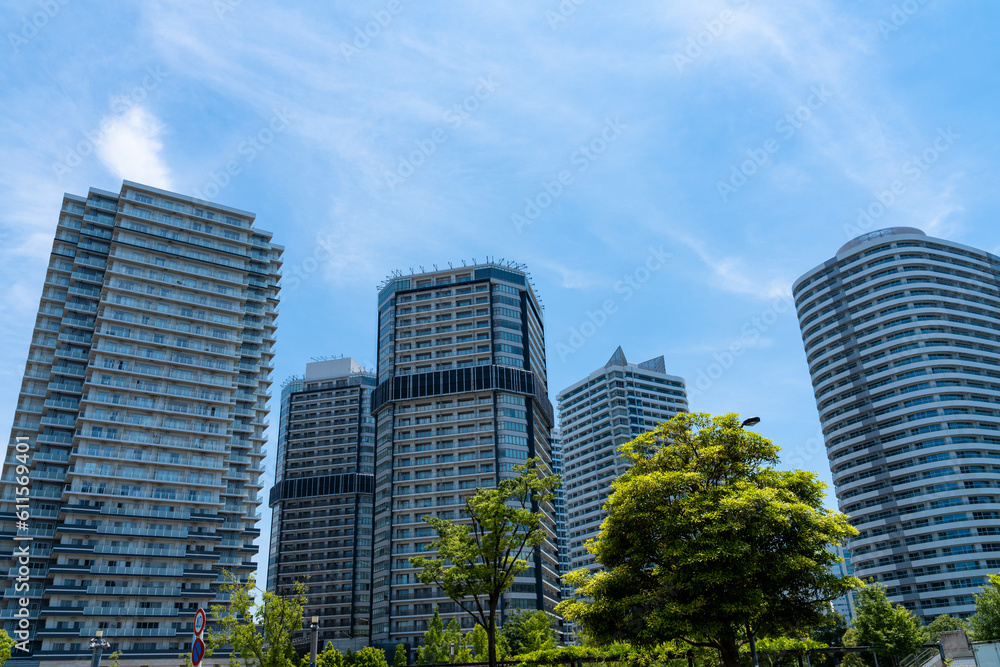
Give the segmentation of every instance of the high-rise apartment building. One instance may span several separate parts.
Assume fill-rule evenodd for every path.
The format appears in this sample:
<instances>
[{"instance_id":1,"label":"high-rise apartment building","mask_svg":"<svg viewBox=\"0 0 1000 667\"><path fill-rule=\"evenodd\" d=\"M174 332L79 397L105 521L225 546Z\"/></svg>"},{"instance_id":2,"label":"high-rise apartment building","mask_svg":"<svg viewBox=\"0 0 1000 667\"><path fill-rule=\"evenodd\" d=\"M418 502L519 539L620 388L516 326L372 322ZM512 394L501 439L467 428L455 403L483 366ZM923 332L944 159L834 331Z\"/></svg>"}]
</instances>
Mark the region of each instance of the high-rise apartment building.
<instances>
[{"instance_id":1,"label":"high-rise apartment building","mask_svg":"<svg viewBox=\"0 0 1000 667\"><path fill-rule=\"evenodd\" d=\"M217 592L225 569L244 580L253 570L264 451L282 248L271 243L271 233L255 227L253 214L126 181L118 193L91 189L87 197L65 195L50 257L14 421L0 492L0 550L8 560L28 549L26 583L15 566L4 574L6 594L0 617L11 637L26 627L32 653L14 652L34 664L63 665L90 658L88 642L99 629L110 643L146 665L175 657L189 648L194 610L225 599ZM19 463L30 469L28 481L18 471Z\"/></svg>"},{"instance_id":2,"label":"high-rise apartment building","mask_svg":"<svg viewBox=\"0 0 1000 667\"><path fill-rule=\"evenodd\" d=\"M600 567L586 549L586 541L596 537L606 513L602 507L612 492L611 482L629 468L617 453L617 447L689 408L684 379L666 374L664 358L659 356L638 364L630 364L619 346L606 365L560 392L557 396L562 449L563 481L567 520L568 554L570 569L587 568L594 572Z\"/></svg>"},{"instance_id":3,"label":"high-rise apartment building","mask_svg":"<svg viewBox=\"0 0 1000 667\"><path fill-rule=\"evenodd\" d=\"M806 273L792 287L840 510L848 515L861 534L848 545L855 576L885 583L889 597L927 620L944 613L964 617L974 611L973 595L981 590L987 573L1000 569L1000 281L1000 258L981 250L927 236L918 229L901 227L872 232L846 243L832 258Z\"/></svg>"},{"instance_id":4,"label":"high-rise apartment building","mask_svg":"<svg viewBox=\"0 0 1000 667\"><path fill-rule=\"evenodd\" d=\"M569 556L569 546L567 530L567 520L565 498L565 486L562 482L555 492L555 497L553 501L555 516L557 543L559 560L558 567L560 579L571 570ZM554 474L560 475L561 480L564 476L561 436L558 428L554 428L550 439L552 455L552 467ZM561 620L560 637L560 645L569 645L579 643L576 634L576 624L568 619ZM562 582L560 588L562 599L568 599L572 596L574 589Z\"/></svg>"},{"instance_id":5,"label":"high-rise apartment building","mask_svg":"<svg viewBox=\"0 0 1000 667\"><path fill-rule=\"evenodd\" d=\"M291 379L283 386L275 478L269 501L272 511L271 541L267 588L278 595L293 593L295 581L307 585L306 619L319 616L319 646L331 641L338 650L358 650L368 645L371 615L370 601L373 497L374 421L370 414L371 396L377 380L350 357L308 363L303 377Z\"/></svg>"},{"instance_id":6,"label":"high-rise apartment building","mask_svg":"<svg viewBox=\"0 0 1000 667\"><path fill-rule=\"evenodd\" d=\"M465 498L479 487L492 487L527 459L537 457L546 471L551 471L550 431L553 425L553 410L547 396L543 312L524 270L512 266L493 263L389 278L378 292L378 384L371 408L377 421L376 444L372 637L376 643L419 643L436 604L446 623L456 615L467 628L471 620L435 586L421 585L409 563L436 535L421 519L428 515L461 521ZM553 609L559 600L558 560L552 504L542 502L543 523L550 536L528 560L532 563L504 597L503 613L519 609Z\"/></svg>"}]
</instances>

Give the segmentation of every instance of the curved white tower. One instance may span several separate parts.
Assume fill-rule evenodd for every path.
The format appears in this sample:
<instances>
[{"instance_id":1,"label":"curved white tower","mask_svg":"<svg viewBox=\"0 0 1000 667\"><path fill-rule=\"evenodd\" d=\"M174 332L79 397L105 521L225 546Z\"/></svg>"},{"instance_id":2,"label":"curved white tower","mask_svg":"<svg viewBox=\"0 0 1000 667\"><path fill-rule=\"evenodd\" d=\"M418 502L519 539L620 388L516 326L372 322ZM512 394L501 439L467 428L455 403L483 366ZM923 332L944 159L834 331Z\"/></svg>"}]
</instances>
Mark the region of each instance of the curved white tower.
<instances>
[{"instance_id":1,"label":"curved white tower","mask_svg":"<svg viewBox=\"0 0 1000 667\"><path fill-rule=\"evenodd\" d=\"M849 546L856 577L884 582L891 597L927 620L939 615L968 616L987 573L1000 569L1000 309L1000 258L983 251L928 236L914 228L898 227L866 234L843 245L835 257L801 276L793 288L806 353L840 509L850 515L860 534Z\"/></svg>"}]
</instances>

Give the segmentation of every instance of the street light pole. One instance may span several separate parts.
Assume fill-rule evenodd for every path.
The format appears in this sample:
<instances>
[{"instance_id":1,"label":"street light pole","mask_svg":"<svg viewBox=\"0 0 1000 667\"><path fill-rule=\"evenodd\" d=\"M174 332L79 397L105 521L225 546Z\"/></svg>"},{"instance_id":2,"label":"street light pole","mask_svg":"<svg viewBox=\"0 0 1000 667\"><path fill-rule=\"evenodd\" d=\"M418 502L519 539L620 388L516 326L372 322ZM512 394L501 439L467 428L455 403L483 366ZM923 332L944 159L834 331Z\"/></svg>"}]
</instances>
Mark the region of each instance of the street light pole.
<instances>
[{"instance_id":1,"label":"street light pole","mask_svg":"<svg viewBox=\"0 0 1000 667\"><path fill-rule=\"evenodd\" d=\"M754 634L749 623L747 625L747 632L750 644L753 667L759 667L759 662ZM759 417L751 417L746 419L741 423L740 428L742 429L755 426L761 421Z\"/></svg>"},{"instance_id":2,"label":"street light pole","mask_svg":"<svg viewBox=\"0 0 1000 667\"><path fill-rule=\"evenodd\" d=\"M317 667L318 639L319 616L312 616L310 628L312 632L311 643L311 667Z\"/></svg>"},{"instance_id":3,"label":"street light pole","mask_svg":"<svg viewBox=\"0 0 1000 667\"><path fill-rule=\"evenodd\" d=\"M100 667L100 663L102 656L103 650L111 648L110 643L103 639L103 630L96 630L96 636L90 640L90 648L93 650L91 667Z\"/></svg>"}]
</instances>

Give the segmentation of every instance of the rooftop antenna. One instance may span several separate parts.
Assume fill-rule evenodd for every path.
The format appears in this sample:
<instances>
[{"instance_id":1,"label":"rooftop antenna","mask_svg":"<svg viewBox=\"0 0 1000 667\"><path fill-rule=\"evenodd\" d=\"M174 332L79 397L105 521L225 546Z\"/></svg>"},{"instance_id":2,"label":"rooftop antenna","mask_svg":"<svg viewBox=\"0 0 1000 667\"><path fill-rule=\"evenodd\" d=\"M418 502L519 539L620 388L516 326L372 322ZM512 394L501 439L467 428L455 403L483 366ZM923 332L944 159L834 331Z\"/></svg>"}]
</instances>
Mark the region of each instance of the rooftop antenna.
<instances>
[{"instance_id":1,"label":"rooftop antenna","mask_svg":"<svg viewBox=\"0 0 1000 667\"><path fill-rule=\"evenodd\" d=\"M414 274L414 270L411 266L409 269L410 270L410 274L412 275Z\"/></svg>"},{"instance_id":2,"label":"rooftop antenna","mask_svg":"<svg viewBox=\"0 0 1000 667\"><path fill-rule=\"evenodd\" d=\"M419 267L422 273L426 272L423 266L421 265L419 265Z\"/></svg>"},{"instance_id":3,"label":"rooftop antenna","mask_svg":"<svg viewBox=\"0 0 1000 667\"><path fill-rule=\"evenodd\" d=\"M466 261L463 258L462 262L463 266L464 267L468 266L466 265Z\"/></svg>"},{"instance_id":4,"label":"rooftop antenna","mask_svg":"<svg viewBox=\"0 0 1000 667\"><path fill-rule=\"evenodd\" d=\"M475 266L476 264L476 260L473 256L472 260L474 264Z\"/></svg>"},{"instance_id":5,"label":"rooftop antenna","mask_svg":"<svg viewBox=\"0 0 1000 667\"><path fill-rule=\"evenodd\" d=\"M438 271L438 268L436 264L432 264L432 267L433 265L435 271Z\"/></svg>"},{"instance_id":6,"label":"rooftop antenna","mask_svg":"<svg viewBox=\"0 0 1000 667\"><path fill-rule=\"evenodd\" d=\"M449 264L449 268L452 269L454 268L452 264L453 263L449 261L448 264Z\"/></svg>"}]
</instances>

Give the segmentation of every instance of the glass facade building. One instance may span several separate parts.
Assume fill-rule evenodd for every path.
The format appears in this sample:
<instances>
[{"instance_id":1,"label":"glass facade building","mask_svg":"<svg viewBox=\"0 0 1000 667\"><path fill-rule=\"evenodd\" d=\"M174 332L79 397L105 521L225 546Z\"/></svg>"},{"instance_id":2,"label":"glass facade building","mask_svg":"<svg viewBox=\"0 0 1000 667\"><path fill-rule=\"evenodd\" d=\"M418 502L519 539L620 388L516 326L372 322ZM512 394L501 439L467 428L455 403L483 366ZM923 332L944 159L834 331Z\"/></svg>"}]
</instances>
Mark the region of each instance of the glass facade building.
<instances>
[{"instance_id":1,"label":"glass facade building","mask_svg":"<svg viewBox=\"0 0 1000 667\"><path fill-rule=\"evenodd\" d=\"M987 575L1000 567L1000 258L984 251L926 235L917 229L901 227L870 233L848 242L830 259L798 278L793 289L809 368L840 510L848 515L861 534L848 545L854 574L865 580L873 578L887 586L889 597L928 621L943 613L964 618L974 611L974 595L980 591Z\"/></svg>"},{"instance_id":2,"label":"glass facade building","mask_svg":"<svg viewBox=\"0 0 1000 667\"><path fill-rule=\"evenodd\" d=\"M5 599L0 615L7 633L16 637L20 597L26 597L31 653L14 656L53 665L89 658L88 640L100 629L106 639L135 659L172 658L189 648L194 610L226 599L219 589L224 569L245 580L254 570L268 408L282 248L271 243L271 233L256 227L253 214L126 181L118 193L91 189L87 197L64 196L21 387L0 492L0 551L7 560L27 548L28 578L19 582L17 566L5 573ZM19 463L31 472L19 475Z\"/></svg>"},{"instance_id":3,"label":"glass facade building","mask_svg":"<svg viewBox=\"0 0 1000 667\"><path fill-rule=\"evenodd\" d=\"M410 556L427 553L424 548L436 535L421 519L428 515L457 520L464 518L464 498L480 487L494 486L528 458L539 457L546 472L552 469L550 437L554 414L548 398L542 310L524 270L494 263L389 278L378 292L378 384L371 409L376 420L375 496L372 597L372 639L380 645L419 644L436 605L447 623L454 616L468 629L472 620L435 586L421 585L409 563ZM544 502L540 507L549 537L528 559L532 563L503 598L503 613L519 609L542 609L551 612L559 600L559 579L554 507Z\"/></svg>"},{"instance_id":4,"label":"glass facade building","mask_svg":"<svg viewBox=\"0 0 1000 667\"><path fill-rule=\"evenodd\" d=\"M308 363L304 377L290 380L283 386L275 484L270 493L272 516L268 590L279 595L292 594L295 581L307 585L305 619L319 616L319 646L331 641L338 650L358 650L368 645L371 615L370 600L373 496L374 420L370 414L371 397L376 378L351 358Z\"/></svg>"}]
</instances>

